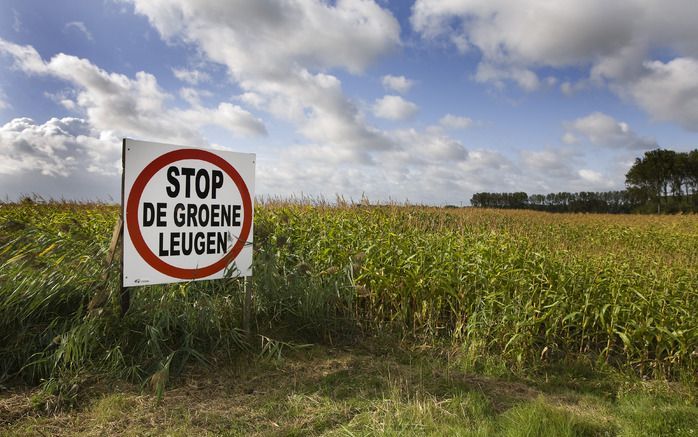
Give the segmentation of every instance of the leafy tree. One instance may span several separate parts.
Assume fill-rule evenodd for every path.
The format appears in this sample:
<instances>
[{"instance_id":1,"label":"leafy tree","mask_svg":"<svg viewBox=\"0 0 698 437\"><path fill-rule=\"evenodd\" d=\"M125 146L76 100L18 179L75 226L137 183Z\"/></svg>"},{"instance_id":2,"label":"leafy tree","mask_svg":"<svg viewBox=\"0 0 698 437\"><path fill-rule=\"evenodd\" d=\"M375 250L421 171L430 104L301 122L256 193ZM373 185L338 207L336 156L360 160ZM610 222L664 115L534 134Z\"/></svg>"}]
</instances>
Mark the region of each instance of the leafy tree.
<instances>
[{"instance_id":1,"label":"leafy tree","mask_svg":"<svg viewBox=\"0 0 698 437\"><path fill-rule=\"evenodd\" d=\"M641 212L667 212L690 211L698 212L698 149L688 152L679 152L662 149L646 151L643 156L636 159L626 175L626 190L620 191L571 193L567 192L528 195L524 192L504 193L483 192L474 194L470 200L473 207L531 209L554 212L592 212L625 213L634 211Z\"/></svg>"},{"instance_id":2,"label":"leafy tree","mask_svg":"<svg viewBox=\"0 0 698 437\"><path fill-rule=\"evenodd\" d=\"M674 210L691 209L684 204L684 193L687 197L689 193L689 186L695 193L695 185L696 171L694 167L692 156L698 154L698 149L688 153L675 152L671 150L657 149L646 152L642 158L637 158L635 162L626 175L626 185L632 196L637 200L645 204L656 203L657 212L661 212L663 202L665 211L670 209ZM668 196L671 192L673 199Z\"/></svg>"}]
</instances>

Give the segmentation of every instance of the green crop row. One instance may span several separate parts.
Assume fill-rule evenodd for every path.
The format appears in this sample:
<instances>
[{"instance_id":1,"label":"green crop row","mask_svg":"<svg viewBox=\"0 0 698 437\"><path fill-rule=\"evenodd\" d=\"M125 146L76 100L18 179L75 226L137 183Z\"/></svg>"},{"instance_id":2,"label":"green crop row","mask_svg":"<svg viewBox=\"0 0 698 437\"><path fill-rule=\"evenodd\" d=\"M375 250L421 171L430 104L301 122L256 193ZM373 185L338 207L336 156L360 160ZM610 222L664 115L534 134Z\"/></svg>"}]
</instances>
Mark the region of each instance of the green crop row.
<instances>
[{"instance_id":1,"label":"green crop row","mask_svg":"<svg viewBox=\"0 0 698 437\"><path fill-rule=\"evenodd\" d=\"M353 318L366 330L395 329L419 338L444 337L468 344L481 345L489 352L522 365L579 356L635 369L644 374L671 375L674 371L696 369L698 361L698 219L694 216L674 217L554 215L527 212L435 209L402 207L366 208L324 208L287 205L258 211L257 228L268 233L290 269L297 260L307 264L311 273L322 276L324 271L347 277Z\"/></svg>"},{"instance_id":2,"label":"green crop row","mask_svg":"<svg viewBox=\"0 0 698 437\"><path fill-rule=\"evenodd\" d=\"M337 342L386 331L417 342L445 342L499 358L509 366L522 368L579 359L658 377L695 377L698 362L698 216L662 216L556 215L532 212L361 205L337 206L268 202L256 206L254 276L248 285L254 290L254 336L247 336L242 327L243 282L236 279L133 288L132 305L125 317L119 317L117 269L104 281L105 257L118 208L104 205L52 204L0 204L0 380L20 378L30 381L75 374L85 369L157 384L190 360L211 361L253 347L274 355L289 342ZM97 293L108 298L90 311L88 303Z\"/></svg>"}]
</instances>

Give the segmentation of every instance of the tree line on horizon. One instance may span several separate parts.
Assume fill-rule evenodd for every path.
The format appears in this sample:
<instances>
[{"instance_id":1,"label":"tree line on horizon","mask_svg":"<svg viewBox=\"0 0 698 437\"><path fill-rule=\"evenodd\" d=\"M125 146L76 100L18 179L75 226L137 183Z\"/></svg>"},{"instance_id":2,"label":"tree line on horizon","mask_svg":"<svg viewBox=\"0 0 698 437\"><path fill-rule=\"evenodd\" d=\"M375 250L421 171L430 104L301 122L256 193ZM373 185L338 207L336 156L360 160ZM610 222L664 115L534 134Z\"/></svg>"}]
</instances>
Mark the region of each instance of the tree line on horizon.
<instances>
[{"instance_id":1,"label":"tree line on horizon","mask_svg":"<svg viewBox=\"0 0 698 437\"><path fill-rule=\"evenodd\" d=\"M564 192L528 195L524 192L509 192L497 193L483 192L475 193L470 200L472 206L483 208L528 209L553 212L637 213L661 213L698 212L698 149L687 152L678 152L662 148L644 152L644 156L637 158L632 166L626 174L626 190L598 192Z\"/></svg>"}]
</instances>

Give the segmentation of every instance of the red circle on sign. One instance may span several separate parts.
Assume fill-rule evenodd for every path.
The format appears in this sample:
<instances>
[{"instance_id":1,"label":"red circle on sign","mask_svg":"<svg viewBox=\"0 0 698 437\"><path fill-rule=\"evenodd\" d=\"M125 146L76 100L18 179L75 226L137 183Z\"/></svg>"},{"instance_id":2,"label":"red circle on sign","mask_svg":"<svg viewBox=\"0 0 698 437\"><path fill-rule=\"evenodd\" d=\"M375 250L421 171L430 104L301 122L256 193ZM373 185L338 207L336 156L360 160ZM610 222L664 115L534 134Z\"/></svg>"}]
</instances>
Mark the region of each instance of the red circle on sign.
<instances>
[{"instance_id":1,"label":"red circle on sign","mask_svg":"<svg viewBox=\"0 0 698 437\"><path fill-rule=\"evenodd\" d=\"M126 223L133 245L144 260L153 268L166 275L181 279L197 279L209 276L223 269L239 254L246 243L252 226L252 203L249 191L243 179L234 167L216 154L201 149L179 149L160 156L154 160L143 169L136 179L130 191L126 206ZM147 184L156 173L168 164L185 159L206 161L222 169L234 182L242 197L243 211L243 221L241 231L237 241L225 256L213 264L199 268L191 269L174 266L162 260L153 253L144 240L138 221L138 208L142 194Z\"/></svg>"}]
</instances>

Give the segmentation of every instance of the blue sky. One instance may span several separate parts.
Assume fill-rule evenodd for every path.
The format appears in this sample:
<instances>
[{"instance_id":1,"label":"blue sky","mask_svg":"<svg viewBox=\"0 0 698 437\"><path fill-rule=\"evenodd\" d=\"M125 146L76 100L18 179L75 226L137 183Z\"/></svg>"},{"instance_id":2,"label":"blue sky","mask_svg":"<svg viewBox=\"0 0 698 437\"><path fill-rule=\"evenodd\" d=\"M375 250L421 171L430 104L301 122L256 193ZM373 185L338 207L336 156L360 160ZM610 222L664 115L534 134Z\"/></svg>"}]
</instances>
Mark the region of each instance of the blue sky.
<instances>
[{"instance_id":1,"label":"blue sky","mask_svg":"<svg viewBox=\"0 0 698 437\"><path fill-rule=\"evenodd\" d=\"M622 189L625 173L635 157L656 146L686 151L698 146L698 7L694 0L545 1L541 0L294 1L244 0L220 2L197 0L3 1L0 17L0 195L13 199L24 193L68 199L119 199L121 137L257 153L257 195L305 195L403 201L433 204L464 203L477 191L526 191L530 193Z\"/></svg>"}]
</instances>

